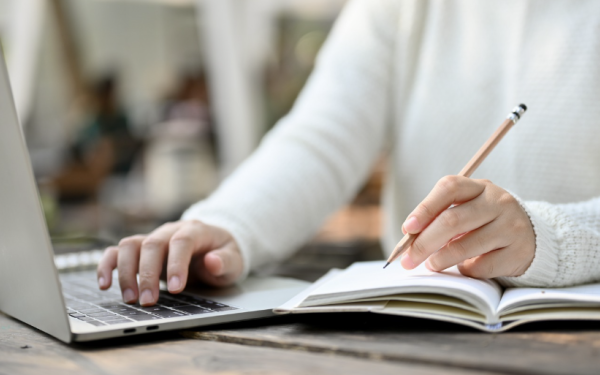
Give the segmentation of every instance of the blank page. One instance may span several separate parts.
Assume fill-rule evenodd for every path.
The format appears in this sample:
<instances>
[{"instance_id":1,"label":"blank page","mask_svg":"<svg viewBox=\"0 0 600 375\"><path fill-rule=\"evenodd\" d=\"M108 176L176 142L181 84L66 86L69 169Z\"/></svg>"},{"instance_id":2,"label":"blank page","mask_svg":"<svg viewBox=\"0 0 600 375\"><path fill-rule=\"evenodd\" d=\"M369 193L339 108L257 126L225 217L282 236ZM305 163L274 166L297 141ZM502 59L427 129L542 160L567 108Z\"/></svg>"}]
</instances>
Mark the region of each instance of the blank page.
<instances>
[{"instance_id":1,"label":"blank page","mask_svg":"<svg viewBox=\"0 0 600 375\"><path fill-rule=\"evenodd\" d=\"M554 305L566 306L570 305L575 306L593 305L600 306L600 284L589 284L579 286L560 288L510 288L505 291L498 308L499 314L505 313L529 306L533 308L539 308L543 306L550 307Z\"/></svg>"}]
</instances>

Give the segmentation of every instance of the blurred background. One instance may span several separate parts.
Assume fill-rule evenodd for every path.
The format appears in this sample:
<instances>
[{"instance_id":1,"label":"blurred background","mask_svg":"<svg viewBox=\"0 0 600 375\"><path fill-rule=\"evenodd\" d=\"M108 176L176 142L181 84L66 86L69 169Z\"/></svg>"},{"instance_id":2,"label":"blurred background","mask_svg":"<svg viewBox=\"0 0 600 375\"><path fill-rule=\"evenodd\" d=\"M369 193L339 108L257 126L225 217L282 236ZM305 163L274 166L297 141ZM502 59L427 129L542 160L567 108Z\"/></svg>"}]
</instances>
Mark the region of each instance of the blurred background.
<instances>
[{"instance_id":1,"label":"blurred background","mask_svg":"<svg viewBox=\"0 0 600 375\"><path fill-rule=\"evenodd\" d=\"M105 247L128 235L148 232L166 221L177 220L187 206L209 195L234 168L255 149L263 135L289 110L312 69L317 53L346 0L0 0L0 41L7 60L15 98L55 248L58 254ZM380 226L379 203L383 159L375 168L372 176L354 202L329 218L318 235L285 264L271 266L261 272L283 274L311 279L322 272L314 269L317 257L320 268L343 267L356 260L380 258L379 237ZM68 266L79 267L78 258L71 256Z\"/></svg>"}]
</instances>

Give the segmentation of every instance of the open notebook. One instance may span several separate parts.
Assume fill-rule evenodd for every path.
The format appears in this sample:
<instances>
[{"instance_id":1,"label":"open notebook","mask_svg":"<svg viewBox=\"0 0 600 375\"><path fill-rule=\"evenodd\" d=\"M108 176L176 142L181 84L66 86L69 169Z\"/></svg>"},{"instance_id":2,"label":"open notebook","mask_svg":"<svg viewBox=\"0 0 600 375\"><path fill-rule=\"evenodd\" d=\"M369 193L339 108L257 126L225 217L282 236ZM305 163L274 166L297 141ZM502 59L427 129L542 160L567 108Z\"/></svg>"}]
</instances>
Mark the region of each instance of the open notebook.
<instances>
[{"instance_id":1,"label":"open notebook","mask_svg":"<svg viewBox=\"0 0 600 375\"><path fill-rule=\"evenodd\" d=\"M504 289L495 281L470 278L463 275L454 267L439 273L428 271L423 265L412 271L404 270L397 261L383 271L384 261L355 263L346 270L332 270L306 290L275 310L277 314L296 313L349 312L369 312L434 319L462 324L489 332L501 332L523 323L544 320L600 320L600 284L594 284L564 288L512 288Z\"/></svg>"}]
</instances>

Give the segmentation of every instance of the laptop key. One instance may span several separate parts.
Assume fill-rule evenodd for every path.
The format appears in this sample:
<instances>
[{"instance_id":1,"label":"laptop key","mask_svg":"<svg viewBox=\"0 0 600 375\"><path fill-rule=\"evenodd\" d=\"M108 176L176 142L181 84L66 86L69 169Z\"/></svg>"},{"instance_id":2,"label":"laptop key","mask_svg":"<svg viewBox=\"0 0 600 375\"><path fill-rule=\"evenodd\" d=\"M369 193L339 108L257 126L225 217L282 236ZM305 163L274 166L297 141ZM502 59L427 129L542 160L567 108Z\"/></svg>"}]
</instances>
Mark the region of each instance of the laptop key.
<instances>
[{"instance_id":1,"label":"laptop key","mask_svg":"<svg viewBox=\"0 0 600 375\"><path fill-rule=\"evenodd\" d=\"M174 311L164 306L156 305L155 306L145 307L140 307L139 309L145 312L153 314L157 314L161 312L165 312Z\"/></svg>"},{"instance_id":2,"label":"laptop key","mask_svg":"<svg viewBox=\"0 0 600 375\"><path fill-rule=\"evenodd\" d=\"M119 315L125 316L130 317L128 316L139 315L148 315L147 313L137 310L133 309L129 309L121 312L119 312Z\"/></svg>"},{"instance_id":3,"label":"laptop key","mask_svg":"<svg viewBox=\"0 0 600 375\"><path fill-rule=\"evenodd\" d=\"M152 314L158 315L163 318L180 317L189 315L187 313L171 310L166 309L156 312L155 312Z\"/></svg>"},{"instance_id":4,"label":"laptop key","mask_svg":"<svg viewBox=\"0 0 600 375\"><path fill-rule=\"evenodd\" d=\"M102 312L105 312L106 310L100 308L94 307L88 307L90 308L78 309L77 311L88 315L90 314Z\"/></svg>"},{"instance_id":5,"label":"laptop key","mask_svg":"<svg viewBox=\"0 0 600 375\"><path fill-rule=\"evenodd\" d=\"M191 304L200 306L205 308L212 309L213 309L216 304L216 302L211 301L203 299L198 298L192 303Z\"/></svg>"},{"instance_id":6,"label":"laptop key","mask_svg":"<svg viewBox=\"0 0 600 375\"><path fill-rule=\"evenodd\" d=\"M117 309L121 309L127 306L124 305L119 303L115 303L113 302L111 303L102 303L98 305L102 307L103 308L108 310Z\"/></svg>"},{"instance_id":7,"label":"laptop key","mask_svg":"<svg viewBox=\"0 0 600 375\"><path fill-rule=\"evenodd\" d=\"M173 300L174 299L160 298L159 299L157 303L164 306L169 307L174 307L187 305L191 304L189 302Z\"/></svg>"},{"instance_id":8,"label":"laptop key","mask_svg":"<svg viewBox=\"0 0 600 375\"><path fill-rule=\"evenodd\" d=\"M136 311L122 310L124 311L110 311L113 312L115 314L117 314L119 316L124 316L126 317L132 314L136 314Z\"/></svg>"},{"instance_id":9,"label":"laptop key","mask_svg":"<svg viewBox=\"0 0 600 375\"><path fill-rule=\"evenodd\" d=\"M111 311L131 311L135 309L133 309L127 306L123 305L117 306L118 305L114 305L112 306L108 306L104 307L106 310Z\"/></svg>"},{"instance_id":10,"label":"laptop key","mask_svg":"<svg viewBox=\"0 0 600 375\"><path fill-rule=\"evenodd\" d=\"M112 316L108 316L96 317L95 318L101 321L106 322L115 320L119 320L126 319L125 317L119 315L115 315L113 314Z\"/></svg>"},{"instance_id":11,"label":"laptop key","mask_svg":"<svg viewBox=\"0 0 600 375\"><path fill-rule=\"evenodd\" d=\"M114 316L116 315L112 313L107 311L102 311L104 312L90 313L86 314L87 316L94 317L107 317Z\"/></svg>"}]
</instances>

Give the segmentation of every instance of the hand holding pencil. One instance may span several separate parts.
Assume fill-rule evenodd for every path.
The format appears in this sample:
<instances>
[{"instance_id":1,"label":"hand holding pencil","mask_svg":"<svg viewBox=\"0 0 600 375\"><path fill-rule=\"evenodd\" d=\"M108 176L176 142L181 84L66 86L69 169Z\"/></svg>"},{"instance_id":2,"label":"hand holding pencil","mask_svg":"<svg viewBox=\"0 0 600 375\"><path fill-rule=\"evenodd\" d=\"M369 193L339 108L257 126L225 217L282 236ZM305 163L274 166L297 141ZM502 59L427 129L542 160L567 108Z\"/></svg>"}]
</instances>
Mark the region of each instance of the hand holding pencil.
<instances>
[{"instance_id":1,"label":"hand holding pencil","mask_svg":"<svg viewBox=\"0 0 600 375\"><path fill-rule=\"evenodd\" d=\"M403 224L404 237L398 244L388 260L388 264L402 255L401 263L404 268L413 269L426 260L426 267L437 272L458 264L461 273L475 278L491 278L503 276L518 276L524 273L532 262L535 251L535 237L531 223L527 214L516 199L507 191L487 180L476 180L468 178L508 131L520 118L527 108L523 103L513 110L496 131L480 149L458 175L445 177L440 180L426 198L416 207Z\"/></svg>"}]
</instances>

